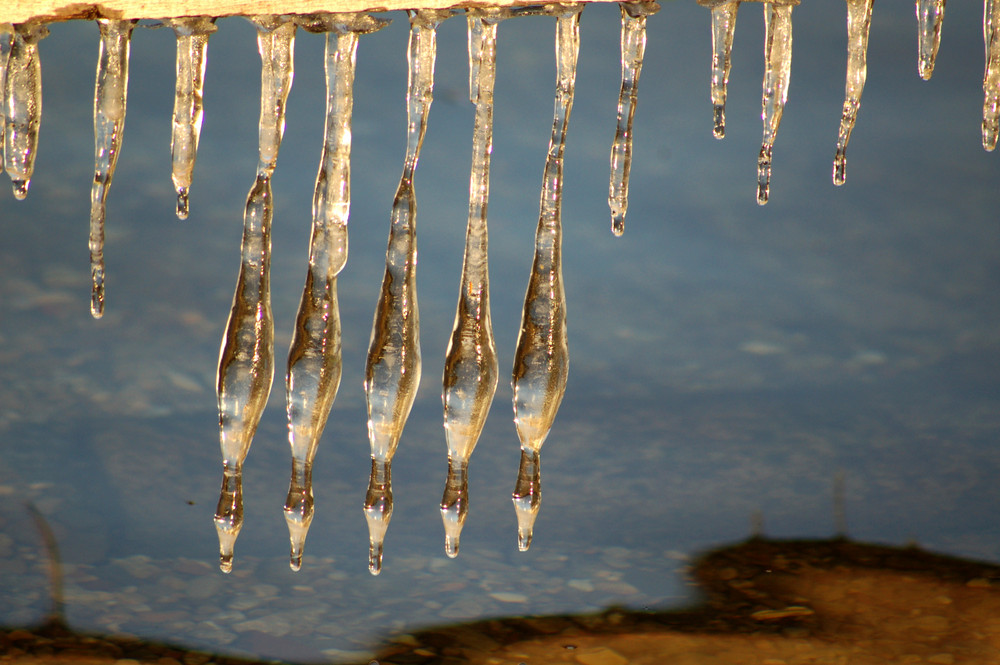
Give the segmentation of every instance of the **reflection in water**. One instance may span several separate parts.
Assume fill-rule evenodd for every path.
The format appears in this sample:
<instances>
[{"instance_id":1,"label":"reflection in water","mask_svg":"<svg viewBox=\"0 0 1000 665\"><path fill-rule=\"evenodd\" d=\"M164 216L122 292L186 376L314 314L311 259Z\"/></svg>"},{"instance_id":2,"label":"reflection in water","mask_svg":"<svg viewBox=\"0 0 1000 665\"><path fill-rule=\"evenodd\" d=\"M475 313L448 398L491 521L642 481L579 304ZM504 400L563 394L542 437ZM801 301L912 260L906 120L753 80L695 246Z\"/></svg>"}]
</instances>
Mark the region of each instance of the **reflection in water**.
<instances>
[{"instance_id":1,"label":"reflection in water","mask_svg":"<svg viewBox=\"0 0 1000 665\"><path fill-rule=\"evenodd\" d=\"M38 42L49 34L47 27L38 21L14 25L12 41L9 49L3 86L4 146L4 167L11 180L15 198L22 200L26 197L35 162L42 108L41 66L38 51Z\"/></svg>"},{"instance_id":2,"label":"reflection in water","mask_svg":"<svg viewBox=\"0 0 1000 665\"><path fill-rule=\"evenodd\" d=\"M945 10L946 0L916 0L916 11L918 23L918 74L925 80L929 80L933 74L937 53L939 48Z\"/></svg>"},{"instance_id":3,"label":"reflection in water","mask_svg":"<svg viewBox=\"0 0 1000 665\"><path fill-rule=\"evenodd\" d=\"M764 3L765 37L764 53L765 57L765 68L762 101L763 135L762 144L758 160L758 179L757 202L761 205L768 203L773 145L782 117L783 109L787 99L792 55L792 12L795 2L791 0L787 4Z\"/></svg>"},{"instance_id":4,"label":"reflection in water","mask_svg":"<svg viewBox=\"0 0 1000 665\"><path fill-rule=\"evenodd\" d=\"M848 10L847 30L848 34L847 65L845 96L833 169L833 181L835 185L843 185L846 178L846 150L856 119L867 74L867 50L873 0L849 0L847 4Z\"/></svg>"},{"instance_id":5,"label":"reflection in water","mask_svg":"<svg viewBox=\"0 0 1000 665\"><path fill-rule=\"evenodd\" d=\"M700 4L708 5L711 9L712 61L710 84L714 118L713 135L718 139L725 138L725 112L728 82L731 69L731 55L736 21L740 0L699 0Z\"/></svg>"}]
</instances>

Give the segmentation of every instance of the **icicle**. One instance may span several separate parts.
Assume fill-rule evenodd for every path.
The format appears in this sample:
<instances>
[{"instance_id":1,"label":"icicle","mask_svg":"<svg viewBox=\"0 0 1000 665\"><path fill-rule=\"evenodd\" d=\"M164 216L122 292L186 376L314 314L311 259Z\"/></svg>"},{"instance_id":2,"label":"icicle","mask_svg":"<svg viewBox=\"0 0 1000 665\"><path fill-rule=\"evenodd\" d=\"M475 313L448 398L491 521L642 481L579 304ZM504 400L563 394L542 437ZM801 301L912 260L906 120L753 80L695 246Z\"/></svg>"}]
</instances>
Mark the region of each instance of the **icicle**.
<instances>
[{"instance_id":1,"label":"icicle","mask_svg":"<svg viewBox=\"0 0 1000 665\"><path fill-rule=\"evenodd\" d=\"M539 468L539 452L549 432L565 392L569 360L566 325L566 303L562 277L561 248L561 203L564 147L573 100L579 43L579 20L583 5L565 5L558 8L556 38L557 84L553 127L545 165L533 264L525 298L512 375L514 418L522 452L520 470L512 499L518 519L518 546L521 551L527 550L531 542L533 525L540 501ZM522 477L529 477L533 482L523 484Z\"/></svg>"},{"instance_id":2,"label":"icicle","mask_svg":"<svg viewBox=\"0 0 1000 665\"><path fill-rule=\"evenodd\" d=\"M2 95L4 90L4 83L6 75L8 60L14 37L14 30L12 25L8 23L0 23L0 95ZM0 101L0 169L3 169L3 163L6 105Z\"/></svg>"},{"instance_id":3,"label":"icicle","mask_svg":"<svg viewBox=\"0 0 1000 665\"><path fill-rule=\"evenodd\" d=\"M939 49L940 39L944 16L946 0L916 0L916 13L918 24L918 74L925 80L929 80L933 74L936 56Z\"/></svg>"},{"instance_id":4,"label":"icicle","mask_svg":"<svg viewBox=\"0 0 1000 665\"><path fill-rule=\"evenodd\" d=\"M15 198L22 200L26 197L34 167L42 109L41 67L37 44L49 33L44 23L30 22L15 25L13 38L11 42L3 88L4 119L5 125L3 150L5 169L11 179Z\"/></svg>"},{"instance_id":5,"label":"icicle","mask_svg":"<svg viewBox=\"0 0 1000 665\"><path fill-rule=\"evenodd\" d=\"M210 35L217 30L214 18L201 16L170 19L163 22L173 29L177 37L176 60L176 87L173 116L171 146L172 164L172 180L177 193L177 217L185 220L189 212L188 198L196 159L203 117L203 95L207 48Z\"/></svg>"},{"instance_id":6,"label":"icicle","mask_svg":"<svg viewBox=\"0 0 1000 665\"><path fill-rule=\"evenodd\" d=\"M292 82L295 24L285 17L260 16L251 18L258 30L258 46L262 62L258 165L256 179L247 197L241 252L241 267L232 307L221 346L217 385L221 446L224 468L223 486L214 519L220 542L220 568L225 572L231 571L234 545L243 523L242 489L241 485L242 467L270 392L273 375L273 326L269 288L270 232L273 210L270 179L274 169L283 132L285 105Z\"/></svg>"},{"instance_id":7,"label":"icicle","mask_svg":"<svg viewBox=\"0 0 1000 665\"><path fill-rule=\"evenodd\" d=\"M468 463L485 423L495 392L498 376L498 365L490 315L489 298L487 211L488 207L490 158L492 150L493 96L496 73L496 42L498 23L507 16L503 11L470 11L467 16L469 41L470 97L476 108L475 113L468 221L460 291L455 319L446 354L443 382L444 425L448 452L448 476L440 507L446 536L445 551L449 557L457 557L461 532L468 512Z\"/></svg>"},{"instance_id":8,"label":"icicle","mask_svg":"<svg viewBox=\"0 0 1000 665\"><path fill-rule=\"evenodd\" d=\"M861 97L866 79L867 69L866 58L873 0L847 0L848 15L847 20L848 41L845 97L835 157L833 165L833 183L838 186L843 185L846 178L846 150L857 116Z\"/></svg>"},{"instance_id":9,"label":"icicle","mask_svg":"<svg viewBox=\"0 0 1000 665\"><path fill-rule=\"evenodd\" d=\"M611 212L613 234L620 237L624 232L624 223L628 205L628 193L632 146L632 128L646 39L646 16L659 10L659 6L654 2L623 3L620 6L622 18L621 36L622 78L617 115L617 127L610 158L611 172L608 201Z\"/></svg>"},{"instance_id":10,"label":"icicle","mask_svg":"<svg viewBox=\"0 0 1000 665\"><path fill-rule=\"evenodd\" d=\"M286 381L288 436L292 457L292 471L284 512L291 543L290 568L300 570L304 545L314 512L311 477L313 460L341 380L341 328L337 289L337 277L346 263L348 250L348 222L350 203L350 165L353 92L358 35L381 29L388 21L352 14L328 14L302 18L299 23L310 32L326 32L325 68L326 76L326 122L321 160L314 190L308 271L297 315L288 361Z\"/></svg>"},{"instance_id":11,"label":"icicle","mask_svg":"<svg viewBox=\"0 0 1000 665\"><path fill-rule=\"evenodd\" d=\"M740 0L699 0L699 3L710 8L712 25L712 68L710 85L714 119L713 134L715 138L722 139L725 135L725 111L728 81L731 68L731 54L734 37L735 26Z\"/></svg>"},{"instance_id":12,"label":"icicle","mask_svg":"<svg viewBox=\"0 0 1000 665\"><path fill-rule=\"evenodd\" d=\"M120 151L126 111L130 41L135 20L102 19L97 20L100 30L100 45L94 97L95 171L91 194L89 242L92 282L91 313L94 318L103 317L105 293L104 234L106 199L111 185Z\"/></svg>"},{"instance_id":13,"label":"icicle","mask_svg":"<svg viewBox=\"0 0 1000 665\"><path fill-rule=\"evenodd\" d=\"M989 152L995 149L1000 131L1000 1L994 0L984 0L984 38L986 54L986 64L983 83L984 95L983 120L982 131L984 148Z\"/></svg>"},{"instance_id":14,"label":"icicle","mask_svg":"<svg viewBox=\"0 0 1000 665\"><path fill-rule=\"evenodd\" d=\"M768 202L771 170L772 147L779 127L788 89L792 54L792 10L795 4L779 4L775 2L764 3L765 31L765 70L762 101L763 137L758 162L758 183L757 204L764 205Z\"/></svg>"}]
</instances>

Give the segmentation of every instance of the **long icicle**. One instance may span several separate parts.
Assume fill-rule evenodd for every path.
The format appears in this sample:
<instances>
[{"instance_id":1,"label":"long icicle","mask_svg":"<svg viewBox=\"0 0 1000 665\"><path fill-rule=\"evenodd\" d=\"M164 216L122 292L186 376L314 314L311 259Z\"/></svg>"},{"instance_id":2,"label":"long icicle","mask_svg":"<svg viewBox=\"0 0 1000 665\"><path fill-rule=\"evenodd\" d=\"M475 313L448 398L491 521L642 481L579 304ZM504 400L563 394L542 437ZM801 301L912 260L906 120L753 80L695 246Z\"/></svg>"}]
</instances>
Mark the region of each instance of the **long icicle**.
<instances>
[{"instance_id":1,"label":"long icicle","mask_svg":"<svg viewBox=\"0 0 1000 665\"><path fill-rule=\"evenodd\" d=\"M768 202L773 144L780 124L783 110L787 98L792 54L792 11L797 0L783 4L769 2L764 4L765 32L765 72L763 82L762 107L763 132L762 145L758 159L758 182L757 201L760 206Z\"/></svg>"},{"instance_id":2,"label":"long icicle","mask_svg":"<svg viewBox=\"0 0 1000 665\"><path fill-rule=\"evenodd\" d=\"M918 25L918 73L922 79L929 80L933 74L936 58L939 48L945 10L946 0L916 0L916 13Z\"/></svg>"},{"instance_id":3,"label":"long icicle","mask_svg":"<svg viewBox=\"0 0 1000 665\"><path fill-rule=\"evenodd\" d=\"M94 97L95 170L91 193L89 243L92 283L90 311L94 318L101 318L104 312L105 286L104 237L106 202L120 152L126 112L130 39L136 20L102 19L97 20L100 30L100 45Z\"/></svg>"},{"instance_id":4,"label":"long icicle","mask_svg":"<svg viewBox=\"0 0 1000 665\"><path fill-rule=\"evenodd\" d=\"M181 219L187 219L189 212L189 192L192 182L203 118L203 95L208 41L211 34L217 30L214 18L199 16L165 20L165 24L173 29L176 35L176 84L171 137L172 179L177 195L176 215Z\"/></svg>"},{"instance_id":5,"label":"long icicle","mask_svg":"<svg viewBox=\"0 0 1000 665\"><path fill-rule=\"evenodd\" d=\"M713 134L716 139L725 138L725 112L728 82L731 69L731 56L734 39L736 20L741 0L699 0L700 4L708 6L711 10L712 58L710 85L711 100L713 105Z\"/></svg>"},{"instance_id":6,"label":"long icicle","mask_svg":"<svg viewBox=\"0 0 1000 665\"><path fill-rule=\"evenodd\" d=\"M504 12L495 11L470 11L467 16L470 77L470 99L475 105L475 113L468 217L460 291L454 324L446 353L442 394L448 461L448 475L440 507L445 533L445 552L451 558L458 555L460 536L468 511L468 463L483 429L495 392L498 379L498 364L489 307L488 242L487 216L489 193L489 173L492 148L493 96L496 73L496 43L498 24L505 16Z\"/></svg>"},{"instance_id":7,"label":"long icicle","mask_svg":"<svg viewBox=\"0 0 1000 665\"><path fill-rule=\"evenodd\" d=\"M871 23L873 0L847 0L848 15L847 20L848 43L847 48L847 67L844 102L835 156L833 164L833 183L838 186L843 185L846 179L846 151L856 120L867 74L867 52L869 31Z\"/></svg>"},{"instance_id":8,"label":"long icicle","mask_svg":"<svg viewBox=\"0 0 1000 665\"><path fill-rule=\"evenodd\" d=\"M372 462L370 480L364 504L364 511L370 536L369 571L376 576L381 570L384 538L392 513L391 462L416 395L421 372L416 274L417 259L416 226L417 209L413 179L432 101L434 65L436 54L436 25L450 13L432 10L409 12L411 27L408 55L409 69L407 100L407 141L403 172L393 201L386 257L386 268L375 313L367 358L364 384L368 415L368 431Z\"/></svg>"},{"instance_id":9,"label":"long icicle","mask_svg":"<svg viewBox=\"0 0 1000 665\"><path fill-rule=\"evenodd\" d=\"M257 175L246 202L241 250L241 267L231 310L221 345L217 384L221 449L223 458L223 482L214 520L220 543L220 568L224 573L232 570L234 545L243 524L242 468L270 392L273 376L273 323L269 290L270 236L273 207L270 179L274 169L284 129L286 99L292 84L295 26L287 17L257 16L251 18L257 29L258 47L262 62L261 97Z\"/></svg>"},{"instance_id":10,"label":"long icicle","mask_svg":"<svg viewBox=\"0 0 1000 665\"><path fill-rule=\"evenodd\" d=\"M567 345L566 302L562 276L561 245L562 236L561 211L564 148L573 101L577 61L580 43L579 22L583 4L557 6L556 48L557 80L553 126L545 165L533 262L525 298L512 375L514 418L521 449L519 472L512 498L518 522L518 548L526 552L532 540L533 527L540 505L540 450L550 430L564 394L568 375L569 354Z\"/></svg>"},{"instance_id":11,"label":"long icicle","mask_svg":"<svg viewBox=\"0 0 1000 665\"><path fill-rule=\"evenodd\" d=\"M986 63L983 83L984 97L982 133L983 147L988 151L992 151L996 148L998 137L1000 133L1000 0L984 0L984 39L986 55Z\"/></svg>"},{"instance_id":12,"label":"long icicle","mask_svg":"<svg viewBox=\"0 0 1000 665\"><path fill-rule=\"evenodd\" d=\"M0 23L0 95L4 93L4 88L8 61L14 38L14 29L12 24L8 23ZM0 170L4 169L3 162L5 127L6 105L0 99Z\"/></svg>"},{"instance_id":13,"label":"long icicle","mask_svg":"<svg viewBox=\"0 0 1000 665\"><path fill-rule=\"evenodd\" d=\"M638 88L646 42L646 16L660 10L656 2L622 2L620 6L622 19L621 34L621 62L622 80L617 111L617 125L610 158L611 173L608 199L612 222L612 231L615 236L621 236L624 232L625 218L628 206L629 181L632 153L632 125L637 102Z\"/></svg>"},{"instance_id":14,"label":"long icicle","mask_svg":"<svg viewBox=\"0 0 1000 665\"><path fill-rule=\"evenodd\" d=\"M14 197L22 201L26 196L33 172L37 149L42 109L41 66L38 51L38 42L49 34L47 27L38 21L15 25L3 87L4 120L5 124L3 154L6 173L11 177Z\"/></svg>"},{"instance_id":15,"label":"long icicle","mask_svg":"<svg viewBox=\"0 0 1000 665\"><path fill-rule=\"evenodd\" d=\"M301 568L304 545L314 514L312 468L317 449L341 380L341 326L337 289L337 277L346 264L348 252L348 223L350 207L350 170L353 94L358 36L384 27L389 22L365 15L343 14L324 14L306 18L300 24L311 32L326 32L325 63L326 85L326 120L322 153L314 190L308 271L296 318L285 379L289 445L291 449L292 467L288 493L284 505L284 514L290 536L290 568L295 571Z\"/></svg>"}]
</instances>

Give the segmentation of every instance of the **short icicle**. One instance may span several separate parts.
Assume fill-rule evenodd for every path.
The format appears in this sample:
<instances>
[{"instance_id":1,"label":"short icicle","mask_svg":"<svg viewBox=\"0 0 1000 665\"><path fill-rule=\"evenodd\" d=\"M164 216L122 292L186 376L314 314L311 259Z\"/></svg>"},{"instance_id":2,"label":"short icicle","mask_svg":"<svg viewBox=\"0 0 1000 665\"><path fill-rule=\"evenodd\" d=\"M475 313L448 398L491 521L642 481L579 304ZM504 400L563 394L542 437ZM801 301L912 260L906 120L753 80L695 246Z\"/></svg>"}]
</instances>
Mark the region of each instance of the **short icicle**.
<instances>
[{"instance_id":1,"label":"short icicle","mask_svg":"<svg viewBox=\"0 0 1000 665\"><path fill-rule=\"evenodd\" d=\"M561 209L564 148L573 101L577 61L580 43L579 22L583 4L557 6L556 50L557 80L553 126L545 164L533 263L525 298L512 375L514 419L521 447L521 462L512 498L517 516L519 550L526 551L531 543L534 524L540 504L540 450L551 428L566 388L569 360L566 320L566 300L562 278L561 243L562 236Z\"/></svg>"},{"instance_id":2,"label":"short icicle","mask_svg":"<svg viewBox=\"0 0 1000 665\"><path fill-rule=\"evenodd\" d=\"M292 467L288 493L284 505L284 514L290 536L290 567L295 572L301 568L304 545L314 513L312 469L316 452L341 380L341 326L337 289L337 277L346 264L348 249L348 222L350 206L350 169L353 92L358 35L382 28L388 22L360 14L325 14L300 18L300 25L311 32L325 32L326 121L321 159L314 190L308 271L296 318L285 379L289 445L291 449Z\"/></svg>"},{"instance_id":3,"label":"short icicle","mask_svg":"<svg viewBox=\"0 0 1000 665\"><path fill-rule=\"evenodd\" d=\"M14 32L13 25L9 23L0 23L0 95L3 94L8 61L14 37ZM6 105L0 99L0 170L4 169L3 163Z\"/></svg>"},{"instance_id":4,"label":"short icicle","mask_svg":"<svg viewBox=\"0 0 1000 665\"><path fill-rule=\"evenodd\" d=\"M699 0L700 4L707 6L711 11L712 51L712 60L710 86L711 98L713 106L713 134L716 139L725 138L725 112L728 82L731 69L731 55L734 38L736 20L741 0Z\"/></svg>"},{"instance_id":5,"label":"short icicle","mask_svg":"<svg viewBox=\"0 0 1000 665\"><path fill-rule=\"evenodd\" d=\"M94 318L101 318L104 312L105 286L104 236L106 201L120 153L126 112L130 39L136 20L102 19L97 20L100 30L100 45L94 98L95 166L91 195L89 240L92 286L90 311Z\"/></svg>"},{"instance_id":6,"label":"short icicle","mask_svg":"<svg viewBox=\"0 0 1000 665\"><path fill-rule=\"evenodd\" d=\"M933 73L937 54L939 49L941 33L945 10L946 0L916 0L916 13L918 25L918 73L922 79L929 80Z\"/></svg>"},{"instance_id":7,"label":"short icicle","mask_svg":"<svg viewBox=\"0 0 1000 665\"><path fill-rule=\"evenodd\" d=\"M992 151L996 148L998 137L1000 133L1000 0L984 0L984 37L986 56L986 63L983 83L984 97L982 133L983 146L985 150Z\"/></svg>"},{"instance_id":8,"label":"short icicle","mask_svg":"<svg viewBox=\"0 0 1000 665\"><path fill-rule=\"evenodd\" d=\"M468 512L468 463L483 429L495 392L498 379L498 364L490 314L488 262L488 226L489 172L492 149L493 97L496 74L496 43L498 24L507 15L499 10L470 10L467 16L470 77L470 98L475 108L468 219L460 290L454 324L446 353L442 395L448 459L448 474L440 507L445 533L445 552L451 558L458 555L461 534Z\"/></svg>"},{"instance_id":9,"label":"short icicle","mask_svg":"<svg viewBox=\"0 0 1000 665\"><path fill-rule=\"evenodd\" d=\"M629 181L632 152L632 125L637 102L638 88L646 42L646 16L659 11L659 5L654 2L622 2L620 6L622 18L621 35L621 62L622 80L617 110L617 126L610 157L611 173L608 201L611 213L612 231L615 236L623 235L628 202Z\"/></svg>"},{"instance_id":10,"label":"short icicle","mask_svg":"<svg viewBox=\"0 0 1000 665\"><path fill-rule=\"evenodd\" d=\"M765 72L763 82L762 107L763 132L762 145L758 160L757 178L758 182L757 201L759 205L764 205L768 202L770 181L773 144L780 124L783 110L787 97L792 55L792 10L799 0L785 0L781 3L769 2L764 4L765 32Z\"/></svg>"},{"instance_id":11,"label":"short icicle","mask_svg":"<svg viewBox=\"0 0 1000 665\"><path fill-rule=\"evenodd\" d=\"M176 35L176 84L171 137L172 179L177 195L176 213L179 219L187 219L189 212L189 195L200 137L203 117L203 95L208 41L211 34L217 30L214 17L196 16L164 20L165 25L172 28Z\"/></svg>"},{"instance_id":12,"label":"short icicle","mask_svg":"<svg viewBox=\"0 0 1000 665\"><path fill-rule=\"evenodd\" d=\"M295 24L285 17L258 16L250 18L257 26L258 47L262 61L260 118L257 174L247 198L241 249L241 266L232 306L221 345L217 384L221 448L224 468L223 484L214 520L220 543L220 569L227 573L232 570L234 546L243 524L242 468L270 392L273 376L273 323L269 290L270 236L273 207L270 179L274 170L284 128L286 99L292 84Z\"/></svg>"},{"instance_id":13,"label":"short icicle","mask_svg":"<svg viewBox=\"0 0 1000 665\"><path fill-rule=\"evenodd\" d=\"M844 185L846 178L846 151L856 120L867 73L867 50L873 0L847 0L848 15L847 20L848 43L847 52L847 67L844 103L833 167L833 183L838 186Z\"/></svg>"},{"instance_id":14,"label":"short icicle","mask_svg":"<svg viewBox=\"0 0 1000 665\"><path fill-rule=\"evenodd\" d=\"M384 538L392 513L391 462L416 395L421 372L416 274L417 259L416 226L417 207L413 185L413 179L433 97L433 82L436 53L436 26L451 13L447 11L408 11L411 27L408 53L409 71L407 97L407 143L402 175L393 201L386 257L386 267L376 308L366 365L364 386L368 413L368 431L372 461L370 481L364 505L364 511L370 534L369 571L376 576L381 570Z\"/></svg>"},{"instance_id":15,"label":"short icicle","mask_svg":"<svg viewBox=\"0 0 1000 665\"><path fill-rule=\"evenodd\" d=\"M11 179L14 197L19 200L25 199L33 172L37 149L42 107L41 67L38 50L38 42L49 34L46 25L40 21L14 25L3 86L4 146L3 152L5 169Z\"/></svg>"}]
</instances>

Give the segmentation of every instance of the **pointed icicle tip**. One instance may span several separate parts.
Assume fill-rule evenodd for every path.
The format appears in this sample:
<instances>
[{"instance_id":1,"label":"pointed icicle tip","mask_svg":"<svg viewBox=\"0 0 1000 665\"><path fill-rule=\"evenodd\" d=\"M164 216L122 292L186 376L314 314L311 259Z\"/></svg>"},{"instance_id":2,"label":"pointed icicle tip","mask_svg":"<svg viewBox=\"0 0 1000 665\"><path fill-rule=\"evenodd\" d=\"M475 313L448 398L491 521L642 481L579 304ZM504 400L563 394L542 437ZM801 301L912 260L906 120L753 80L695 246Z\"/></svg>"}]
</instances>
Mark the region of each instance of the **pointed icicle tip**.
<instances>
[{"instance_id":1,"label":"pointed icicle tip","mask_svg":"<svg viewBox=\"0 0 1000 665\"><path fill-rule=\"evenodd\" d=\"M714 138L722 140L725 136L725 105L714 105L714 119L713 134Z\"/></svg>"},{"instance_id":2,"label":"pointed icicle tip","mask_svg":"<svg viewBox=\"0 0 1000 665\"><path fill-rule=\"evenodd\" d=\"M12 180L12 188L14 197L18 200L23 200L27 197L30 181L26 180L14 179L16 180Z\"/></svg>"},{"instance_id":3,"label":"pointed icicle tip","mask_svg":"<svg viewBox=\"0 0 1000 665\"><path fill-rule=\"evenodd\" d=\"M289 531L290 539L290 569L298 572L301 568L305 542L311 518L310 514L308 520L304 520L297 514L291 511L286 511L285 516Z\"/></svg>"},{"instance_id":4,"label":"pointed icicle tip","mask_svg":"<svg viewBox=\"0 0 1000 665\"><path fill-rule=\"evenodd\" d=\"M179 220L186 220L189 215L189 189L186 187L177 188L177 198L176 214Z\"/></svg>"},{"instance_id":5,"label":"pointed icicle tip","mask_svg":"<svg viewBox=\"0 0 1000 665\"><path fill-rule=\"evenodd\" d=\"M369 564L368 568L371 575L376 576L380 574L382 568L383 550L383 545L380 541L379 543L370 543L369 560Z\"/></svg>"},{"instance_id":6,"label":"pointed icicle tip","mask_svg":"<svg viewBox=\"0 0 1000 665\"><path fill-rule=\"evenodd\" d=\"M623 212L616 210L612 210L612 232L615 237L621 237L624 235L625 227L625 216Z\"/></svg>"},{"instance_id":7,"label":"pointed icicle tip","mask_svg":"<svg viewBox=\"0 0 1000 665\"><path fill-rule=\"evenodd\" d=\"M92 277L92 289L90 309L92 317L96 319L102 318L104 313L105 288L103 271L95 271Z\"/></svg>"},{"instance_id":8,"label":"pointed icicle tip","mask_svg":"<svg viewBox=\"0 0 1000 665\"><path fill-rule=\"evenodd\" d=\"M239 533L240 527L233 524L225 518L217 518L215 522L216 528L218 534L220 547L220 570L224 573L230 573L233 567L234 551L235 542Z\"/></svg>"},{"instance_id":9,"label":"pointed icicle tip","mask_svg":"<svg viewBox=\"0 0 1000 665\"><path fill-rule=\"evenodd\" d=\"M518 525L518 547L519 551L523 552L528 550L532 541L533 533L533 527L538 514L540 502L537 495L518 496L516 494L512 499L517 517Z\"/></svg>"},{"instance_id":10,"label":"pointed icicle tip","mask_svg":"<svg viewBox=\"0 0 1000 665\"><path fill-rule=\"evenodd\" d=\"M841 186L845 184L846 180L846 154L844 150L838 150L833 164L833 175L832 173L833 184L837 186Z\"/></svg>"}]
</instances>

